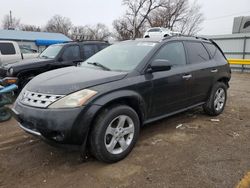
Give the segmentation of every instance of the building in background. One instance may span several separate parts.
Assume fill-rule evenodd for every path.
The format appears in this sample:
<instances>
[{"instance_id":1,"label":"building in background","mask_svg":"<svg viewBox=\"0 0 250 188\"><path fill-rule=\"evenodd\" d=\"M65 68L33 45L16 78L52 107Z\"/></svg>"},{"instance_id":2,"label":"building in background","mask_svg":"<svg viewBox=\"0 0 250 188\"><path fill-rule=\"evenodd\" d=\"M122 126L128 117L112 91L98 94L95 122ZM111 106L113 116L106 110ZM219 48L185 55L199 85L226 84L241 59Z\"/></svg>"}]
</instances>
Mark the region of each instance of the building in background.
<instances>
[{"instance_id":1,"label":"building in background","mask_svg":"<svg viewBox=\"0 0 250 188\"><path fill-rule=\"evenodd\" d=\"M39 52L43 51L46 47L52 44L60 43L65 42L71 41L71 39L64 35L60 33L37 32L13 30L0 30L0 40L4 40L15 41L19 44L20 48L30 49L35 50Z\"/></svg>"},{"instance_id":2,"label":"building in background","mask_svg":"<svg viewBox=\"0 0 250 188\"><path fill-rule=\"evenodd\" d=\"M231 67L236 68L240 68L241 70L242 71L247 70L245 71L250 71L250 66L248 62L250 61L250 16L245 16L247 17L240 16L242 17L235 17L234 20L233 25L232 34L220 35L214 35L206 36L206 37L214 40L220 47L228 59L234 60L239 62L239 66L238 64L231 64Z\"/></svg>"},{"instance_id":3,"label":"building in background","mask_svg":"<svg viewBox=\"0 0 250 188\"><path fill-rule=\"evenodd\" d=\"M227 57L227 58L234 59L250 59L250 16L243 17L242 15L242 17L238 17L234 18L234 21L232 34L205 36L207 37L214 40L221 48Z\"/></svg>"},{"instance_id":4,"label":"building in background","mask_svg":"<svg viewBox=\"0 0 250 188\"><path fill-rule=\"evenodd\" d=\"M234 34L237 33L250 33L250 16L242 16L240 17L236 17L234 18L233 29L232 33Z\"/></svg>"}]
</instances>

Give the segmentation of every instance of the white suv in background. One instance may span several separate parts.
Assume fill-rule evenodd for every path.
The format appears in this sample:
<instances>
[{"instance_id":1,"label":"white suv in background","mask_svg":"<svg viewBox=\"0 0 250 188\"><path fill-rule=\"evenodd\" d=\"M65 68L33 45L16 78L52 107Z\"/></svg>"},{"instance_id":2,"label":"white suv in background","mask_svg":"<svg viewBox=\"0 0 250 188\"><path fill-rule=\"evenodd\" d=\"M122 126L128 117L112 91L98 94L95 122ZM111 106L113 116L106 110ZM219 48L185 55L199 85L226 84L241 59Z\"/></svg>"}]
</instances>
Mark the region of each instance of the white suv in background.
<instances>
[{"instance_id":1,"label":"white suv in background","mask_svg":"<svg viewBox=\"0 0 250 188\"><path fill-rule=\"evenodd\" d=\"M152 27L154 28L149 28L145 33L143 38L161 38L174 35L178 35L181 33L177 32L174 32L166 28L160 27Z\"/></svg>"}]
</instances>

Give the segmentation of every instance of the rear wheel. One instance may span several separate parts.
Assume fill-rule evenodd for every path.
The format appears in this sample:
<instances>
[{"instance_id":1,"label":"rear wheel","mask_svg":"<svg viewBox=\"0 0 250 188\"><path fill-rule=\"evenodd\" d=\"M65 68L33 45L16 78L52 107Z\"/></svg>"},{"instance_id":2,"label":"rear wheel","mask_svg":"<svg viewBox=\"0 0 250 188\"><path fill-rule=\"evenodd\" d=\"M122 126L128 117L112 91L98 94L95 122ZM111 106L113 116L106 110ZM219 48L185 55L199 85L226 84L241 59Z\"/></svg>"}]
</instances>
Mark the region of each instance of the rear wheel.
<instances>
[{"instance_id":1,"label":"rear wheel","mask_svg":"<svg viewBox=\"0 0 250 188\"><path fill-rule=\"evenodd\" d=\"M119 161L126 157L130 153L134 146L137 140L139 133L140 123L139 118L136 112L128 106L122 105L120 106L115 106L105 110L98 116L96 122L92 131L91 132L90 145L92 153L97 159L101 161L110 163Z\"/></svg>"},{"instance_id":2,"label":"rear wheel","mask_svg":"<svg viewBox=\"0 0 250 188\"><path fill-rule=\"evenodd\" d=\"M224 109L227 99L227 86L222 82L217 82L213 87L210 96L208 100L203 106L204 111L209 115L214 116L216 116L222 113Z\"/></svg>"}]
</instances>

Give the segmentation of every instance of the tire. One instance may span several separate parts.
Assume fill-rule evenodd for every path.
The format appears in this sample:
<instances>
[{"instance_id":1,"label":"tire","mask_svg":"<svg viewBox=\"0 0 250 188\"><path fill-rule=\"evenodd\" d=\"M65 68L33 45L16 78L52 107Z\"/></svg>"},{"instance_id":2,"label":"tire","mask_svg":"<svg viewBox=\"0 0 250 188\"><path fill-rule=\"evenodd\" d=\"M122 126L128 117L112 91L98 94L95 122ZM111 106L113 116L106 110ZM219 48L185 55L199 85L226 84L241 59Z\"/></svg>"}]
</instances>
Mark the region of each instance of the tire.
<instances>
[{"instance_id":1,"label":"tire","mask_svg":"<svg viewBox=\"0 0 250 188\"><path fill-rule=\"evenodd\" d=\"M1 107L0 110L0 122L4 122L10 120L11 118L11 114L8 108L6 107Z\"/></svg>"},{"instance_id":2,"label":"tire","mask_svg":"<svg viewBox=\"0 0 250 188\"><path fill-rule=\"evenodd\" d=\"M99 160L103 162L109 163L113 163L119 161L123 159L130 153L134 146L138 138L139 134L140 126L140 122L139 118L137 114L131 107L124 105L117 105L106 109L98 115L93 128L90 135L90 149L92 154ZM123 125L122 122L126 122Z\"/></svg>"},{"instance_id":3,"label":"tire","mask_svg":"<svg viewBox=\"0 0 250 188\"><path fill-rule=\"evenodd\" d=\"M203 109L205 113L211 116L217 116L222 113L225 107L227 99L227 90L228 88L225 83L221 82L217 82L213 87L211 91L210 95L207 101L203 106Z\"/></svg>"}]
</instances>

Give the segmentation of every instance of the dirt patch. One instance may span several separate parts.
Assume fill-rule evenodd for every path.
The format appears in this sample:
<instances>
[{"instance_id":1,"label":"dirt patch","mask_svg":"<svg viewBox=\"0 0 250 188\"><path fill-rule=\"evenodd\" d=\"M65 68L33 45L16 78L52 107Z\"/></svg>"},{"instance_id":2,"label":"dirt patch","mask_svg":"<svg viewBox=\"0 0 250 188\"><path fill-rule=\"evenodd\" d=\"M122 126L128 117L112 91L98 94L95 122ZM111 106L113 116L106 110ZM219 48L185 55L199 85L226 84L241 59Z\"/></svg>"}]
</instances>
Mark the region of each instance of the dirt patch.
<instances>
[{"instance_id":1,"label":"dirt patch","mask_svg":"<svg viewBox=\"0 0 250 188\"><path fill-rule=\"evenodd\" d=\"M48 145L39 139L24 133L13 119L0 125L0 187L84 187L179 187L200 187L204 188L209 187L233 187L239 184L240 180L250 171L250 98L250 74L233 74L228 101L225 111L222 115L216 117L219 121L211 120L212 118L203 114L202 109L198 108L151 124L146 126L141 132L139 140L136 146L130 155L123 161L113 164L105 164L91 158L85 163L81 163L78 152L76 151L55 148ZM178 128L175 128L179 125L183 125Z\"/></svg>"}]
</instances>

